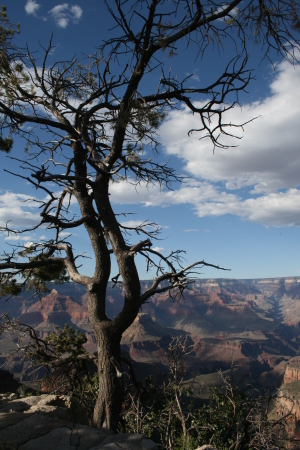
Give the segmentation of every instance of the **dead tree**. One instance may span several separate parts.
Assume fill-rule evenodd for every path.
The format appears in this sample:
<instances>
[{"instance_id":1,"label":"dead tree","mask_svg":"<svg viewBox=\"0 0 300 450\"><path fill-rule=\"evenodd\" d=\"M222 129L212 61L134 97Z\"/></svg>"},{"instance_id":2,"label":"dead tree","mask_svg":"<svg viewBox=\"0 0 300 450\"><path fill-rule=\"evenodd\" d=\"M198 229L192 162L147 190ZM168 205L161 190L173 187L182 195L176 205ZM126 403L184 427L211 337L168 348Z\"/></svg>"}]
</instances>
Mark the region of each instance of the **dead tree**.
<instances>
[{"instance_id":1,"label":"dead tree","mask_svg":"<svg viewBox=\"0 0 300 450\"><path fill-rule=\"evenodd\" d=\"M4 253L0 259L2 293L16 292L20 286L16 281L31 282L35 287L66 272L73 281L84 285L87 289L89 318L96 337L98 348L99 395L94 414L94 424L116 430L121 407L120 342L122 334L133 322L143 304L156 293L167 291L172 295L180 295L201 266L219 267L201 260L183 267L178 250L165 256L151 248L158 229L147 227L147 222L133 229L124 228L112 207L109 191L110 184L121 179L136 183L157 183L169 187L171 183L182 179L169 165L144 155L144 150L152 146L154 156L159 149L157 130L161 122L172 109L184 106L199 117L198 136L210 139L214 146L223 147L222 136L234 136L234 130L244 124L226 123L226 114L238 101L238 94L246 89L251 77L247 67L248 53L247 46L250 41L262 44L264 57L269 58L272 49L296 63L298 47L299 3L292 0L233 0L228 2L191 0L132 0L126 1L116 0L105 3L116 25L107 39L95 53L84 61L76 58L50 65L48 61L53 42L45 49L42 65L37 64L36 54L29 51L19 53L19 60L1 66L0 89L1 140L17 135L25 140L31 157L20 161L22 169L29 171L14 174L44 193L47 199L40 202L41 220L30 231L46 225L55 231L53 239L43 243L36 243L22 252L17 246L10 254ZM226 40L235 41L236 54L210 84L192 87L172 74L164 57L175 55L178 42L185 41L187 49L200 57L219 46L219 51ZM95 257L95 271L89 276L81 274L71 244L59 234L64 230L73 230L83 226L89 237ZM124 289L124 307L113 320L106 315L106 288L111 275L111 256L116 258L119 271L113 282L122 281ZM148 266L157 270L151 287L142 292L135 255L144 257ZM80 211L80 218L72 216L71 199L76 201ZM1 231L9 233L22 233L29 229L11 229L9 222ZM144 236L139 242L131 242L133 231ZM157 83L154 92L149 91L156 77Z\"/></svg>"}]
</instances>

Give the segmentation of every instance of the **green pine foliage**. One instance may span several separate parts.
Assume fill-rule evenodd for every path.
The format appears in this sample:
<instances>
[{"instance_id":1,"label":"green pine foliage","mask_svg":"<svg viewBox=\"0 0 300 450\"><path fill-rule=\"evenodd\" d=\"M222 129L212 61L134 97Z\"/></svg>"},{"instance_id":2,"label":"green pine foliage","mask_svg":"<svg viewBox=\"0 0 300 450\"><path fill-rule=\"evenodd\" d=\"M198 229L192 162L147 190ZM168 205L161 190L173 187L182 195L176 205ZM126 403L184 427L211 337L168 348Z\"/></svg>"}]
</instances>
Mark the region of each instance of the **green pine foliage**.
<instances>
[{"instance_id":1,"label":"green pine foliage","mask_svg":"<svg viewBox=\"0 0 300 450\"><path fill-rule=\"evenodd\" d=\"M13 139L10 137L2 138L4 137L0 136L0 150L5 152L8 153L9 153L12 148L13 144Z\"/></svg>"},{"instance_id":2,"label":"green pine foliage","mask_svg":"<svg viewBox=\"0 0 300 450\"><path fill-rule=\"evenodd\" d=\"M17 281L15 278L10 278L7 276L3 276L3 274L0 278L0 297L12 296L16 296L20 294L22 291L22 286Z\"/></svg>"},{"instance_id":3,"label":"green pine foliage","mask_svg":"<svg viewBox=\"0 0 300 450\"><path fill-rule=\"evenodd\" d=\"M87 341L86 336L77 330L75 331L72 326L65 325L62 330L56 325L56 332L52 332L43 340L32 339L33 346L27 348L26 357L30 358L37 365L43 365L47 368L47 373L42 383L44 387L50 391L76 397L81 402L86 416L89 417L91 424L93 411L98 393L98 374L94 363L81 357L89 355L83 346ZM95 369L91 372L91 366Z\"/></svg>"},{"instance_id":4,"label":"green pine foliage","mask_svg":"<svg viewBox=\"0 0 300 450\"><path fill-rule=\"evenodd\" d=\"M51 332L44 340L45 343L48 350L51 354L51 357L56 359L60 358L64 355L72 356L76 358L79 355L85 354L87 353L83 346L87 341L85 335L78 331L79 330L74 331L73 327L65 324L64 329L60 330L58 326L56 326L56 332ZM42 364L43 360L40 355L37 355L36 361ZM33 353L32 358L36 357Z\"/></svg>"},{"instance_id":5,"label":"green pine foliage","mask_svg":"<svg viewBox=\"0 0 300 450\"><path fill-rule=\"evenodd\" d=\"M7 73L11 71L11 57L8 50L10 47L10 43L15 33L19 33L20 29L20 25L18 24L15 26L9 23L9 22L5 5L1 5L0 12L0 78L2 78L2 81L0 81L0 88L2 88L4 84L3 81L4 77ZM0 151L5 151L3 152L9 153L12 148L13 144L13 140L11 136L3 137L0 129ZM19 71L21 74L22 72L19 66ZM20 64L16 65L20 66Z\"/></svg>"},{"instance_id":6,"label":"green pine foliage","mask_svg":"<svg viewBox=\"0 0 300 450\"><path fill-rule=\"evenodd\" d=\"M69 276L68 276L66 268L60 264L49 264L49 265L36 268L30 271L30 273L26 272L27 271L23 272L22 277L27 279L27 290L33 289L36 293L49 292L48 283L53 282L56 284L61 284L69 281Z\"/></svg>"}]
</instances>

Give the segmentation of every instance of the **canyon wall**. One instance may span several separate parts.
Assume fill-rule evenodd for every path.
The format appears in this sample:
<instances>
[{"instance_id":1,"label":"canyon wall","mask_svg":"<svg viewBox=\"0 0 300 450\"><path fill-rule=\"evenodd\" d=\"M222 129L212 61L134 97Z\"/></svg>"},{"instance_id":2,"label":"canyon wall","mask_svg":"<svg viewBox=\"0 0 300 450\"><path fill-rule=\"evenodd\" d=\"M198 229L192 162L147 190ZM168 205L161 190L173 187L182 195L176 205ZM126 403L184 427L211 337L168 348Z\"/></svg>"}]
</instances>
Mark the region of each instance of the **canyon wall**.
<instances>
[{"instance_id":1,"label":"canyon wall","mask_svg":"<svg viewBox=\"0 0 300 450\"><path fill-rule=\"evenodd\" d=\"M272 404L271 409L270 417L272 420L285 419L285 431L287 439L286 449L300 450L300 358L296 357L291 359L287 364L282 385L277 394Z\"/></svg>"},{"instance_id":2,"label":"canyon wall","mask_svg":"<svg viewBox=\"0 0 300 450\"><path fill-rule=\"evenodd\" d=\"M156 295L146 304L133 324L123 335L122 350L139 366L143 367L141 378L146 372L157 371L158 366L165 371L168 366L167 350L173 336L183 335L188 337L191 348L190 354L186 356L187 373L189 377L228 369L235 365L245 367L251 374L251 380L257 388L280 387L287 362L298 355L300 340L300 278L287 278L252 280L211 279L195 281L184 294L184 298L174 303L167 293ZM6 301L0 301L0 314L5 311L11 316L34 327L42 338L58 326L62 329L65 323L86 335L87 340L86 349L91 352L96 351L96 343L87 314L87 295L84 287L71 283L60 285L52 285L50 293L35 302L28 293ZM107 316L113 318L122 309L124 298L123 288L119 285L115 286L109 285L107 291ZM3 334L0 338L1 351L0 360L4 363L9 352L16 349L16 341ZM24 365L16 358L6 367L15 373L17 380L24 375ZM140 283L143 292L150 283L146 281ZM287 372L286 376L294 380L296 372Z\"/></svg>"}]
</instances>

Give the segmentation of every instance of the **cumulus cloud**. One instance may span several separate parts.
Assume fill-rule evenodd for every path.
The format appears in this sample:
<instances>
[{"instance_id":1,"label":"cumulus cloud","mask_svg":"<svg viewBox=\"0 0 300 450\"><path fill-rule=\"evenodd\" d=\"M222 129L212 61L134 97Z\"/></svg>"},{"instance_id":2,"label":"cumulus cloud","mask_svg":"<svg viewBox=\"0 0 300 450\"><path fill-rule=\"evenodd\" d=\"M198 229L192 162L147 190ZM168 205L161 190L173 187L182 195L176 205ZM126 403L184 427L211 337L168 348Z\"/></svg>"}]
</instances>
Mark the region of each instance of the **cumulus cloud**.
<instances>
[{"instance_id":1,"label":"cumulus cloud","mask_svg":"<svg viewBox=\"0 0 300 450\"><path fill-rule=\"evenodd\" d=\"M142 229L148 232L154 232L163 228L166 229L170 227L168 226L160 225L160 224L153 222L144 221L138 220L129 220L127 221L122 221L121 224L124 227L130 228L137 229L142 227ZM124 203L121 201L119 200L120 203ZM116 201L118 202L117 198ZM130 231L132 230L127 230Z\"/></svg>"},{"instance_id":2,"label":"cumulus cloud","mask_svg":"<svg viewBox=\"0 0 300 450\"><path fill-rule=\"evenodd\" d=\"M29 241L31 238L31 236L21 235L10 235L6 237L5 236L5 241Z\"/></svg>"},{"instance_id":3,"label":"cumulus cloud","mask_svg":"<svg viewBox=\"0 0 300 450\"><path fill-rule=\"evenodd\" d=\"M8 221L11 228L18 227L25 228L34 225L40 221L40 215L34 211L39 205L35 202L33 197L23 194L8 192L8 191L0 195L0 226L5 227Z\"/></svg>"},{"instance_id":4,"label":"cumulus cloud","mask_svg":"<svg viewBox=\"0 0 300 450\"><path fill-rule=\"evenodd\" d=\"M81 7L77 6L79 5L75 5L71 7L71 14L72 14L74 19L77 20L79 20L81 17L83 12Z\"/></svg>"},{"instance_id":5,"label":"cumulus cloud","mask_svg":"<svg viewBox=\"0 0 300 450\"><path fill-rule=\"evenodd\" d=\"M190 181L176 190L171 191L161 190L156 185L150 188L142 184L139 186L137 191L131 184L128 184L124 181L114 185L111 191L111 199L114 203L121 204L140 204L147 207L154 207L156 206L165 207L173 205L190 204L199 218L207 216L215 217L227 214L231 214L253 222L258 222L267 226L285 226L300 225L300 190L296 189L291 189L279 192L268 193L255 198L243 198L236 193L228 192L224 191L219 187L210 183L190 180ZM199 231L196 229L188 229L184 232L194 232Z\"/></svg>"},{"instance_id":6,"label":"cumulus cloud","mask_svg":"<svg viewBox=\"0 0 300 450\"><path fill-rule=\"evenodd\" d=\"M83 11L81 7L77 5L69 6L68 2L67 3L61 4L54 7L48 12L49 14L55 22L57 26L64 29L65 28L71 23L78 23L82 15Z\"/></svg>"},{"instance_id":7,"label":"cumulus cloud","mask_svg":"<svg viewBox=\"0 0 300 450\"><path fill-rule=\"evenodd\" d=\"M217 149L213 153L210 141L200 140L196 132L189 138L187 133L190 129L199 127L197 116L192 114L186 109L171 112L168 120L164 122L159 131L162 144L166 153L178 157L184 170L190 175L190 180L171 192L156 185L147 185L143 182L138 186L134 186L134 180L112 183L110 187L111 201L116 204L138 204L148 207L167 207L171 205L189 204L199 217L209 216L213 217L229 214L237 216L242 219L260 223L269 226L300 226L300 183L299 179L300 165L299 139L298 135L300 110L300 67L294 67L285 61L277 66L276 73L270 85L270 94L262 100L243 105L242 109L234 108L227 113L226 123L243 123L255 117L259 117L246 126L244 135L237 148ZM27 226L40 217L30 210L30 203L22 204L22 194L5 193L6 197L0 194L0 221L2 225L12 217L16 226ZM57 17L72 10L67 3L54 8ZM138 226L141 221L127 221L127 226ZM73 9L73 14L78 20L81 12ZM225 144L237 143L224 140ZM191 232L191 228L184 231Z\"/></svg>"},{"instance_id":8,"label":"cumulus cloud","mask_svg":"<svg viewBox=\"0 0 300 450\"><path fill-rule=\"evenodd\" d=\"M178 190L163 190L157 185L152 185L148 186L146 183L142 183L137 187L133 185L133 180L128 179L129 183L125 181L112 184L110 189L111 199L114 203L123 204L132 204L139 203L146 207L155 206L166 206L192 203L193 204L197 204L208 201L223 201L236 198L235 194L220 193L216 187L206 182L202 182L191 180L183 185Z\"/></svg>"},{"instance_id":9,"label":"cumulus cloud","mask_svg":"<svg viewBox=\"0 0 300 450\"><path fill-rule=\"evenodd\" d=\"M226 122L237 123L242 123L257 117L255 121L247 125L241 141L236 142L224 138L224 144L238 144L238 148L216 149L213 154L211 142L203 140L199 141L199 136L196 132L189 138L187 134L191 128L199 128L199 121L196 115L192 115L187 109L170 113L170 119L163 124L160 130L161 139L167 153L177 155L185 164L185 170L195 177L215 182L224 181L228 190L233 190L248 186L253 186L253 193L265 193L284 188L292 188L297 187L299 183L300 153L298 147L298 127L300 108L300 69L285 61L277 66L277 74L270 86L271 95L264 100L244 105L241 110L238 106L227 113Z\"/></svg>"},{"instance_id":10,"label":"cumulus cloud","mask_svg":"<svg viewBox=\"0 0 300 450\"><path fill-rule=\"evenodd\" d=\"M188 137L188 131L192 128L199 128L198 118L185 108L178 111L173 111L160 128L160 138L166 153L178 157L183 168L190 176L190 180L171 192L156 185L148 186L144 182L136 187L131 179L129 183L121 182L112 184L110 189L112 202L123 204L140 204L146 207L166 207L171 205L190 204L199 217L214 217L229 214L254 222L258 222L267 226L300 226L300 182L299 178L300 164L299 139L298 135L300 110L300 68L285 61L276 66L276 72L270 85L270 94L264 99L235 108L227 112L226 123L243 123L257 117L245 127L244 135L240 130L240 139L237 143L225 138L224 144L239 144L239 147L212 150L210 141L200 140L196 132Z\"/></svg>"},{"instance_id":11,"label":"cumulus cloud","mask_svg":"<svg viewBox=\"0 0 300 450\"><path fill-rule=\"evenodd\" d=\"M27 14L31 14L35 15L39 9L41 5L39 4L34 0L27 0L27 2L25 6L25 10Z\"/></svg>"},{"instance_id":12,"label":"cumulus cloud","mask_svg":"<svg viewBox=\"0 0 300 450\"><path fill-rule=\"evenodd\" d=\"M279 192L271 193L255 198L251 198L244 200L237 196L230 198L225 196L224 201L214 202L207 202L195 205L198 217L211 216L220 216L226 214L232 214L251 221L261 223L268 226L300 226L300 213L299 209L300 193L299 189L291 189L285 192Z\"/></svg>"},{"instance_id":13,"label":"cumulus cloud","mask_svg":"<svg viewBox=\"0 0 300 450\"><path fill-rule=\"evenodd\" d=\"M159 253L164 253L162 252L166 251L165 248L161 247L156 246L158 247L152 247L152 250L155 251Z\"/></svg>"},{"instance_id":14,"label":"cumulus cloud","mask_svg":"<svg viewBox=\"0 0 300 450\"><path fill-rule=\"evenodd\" d=\"M65 3L54 6L51 10L48 11L48 15L56 24L59 28L65 29L71 23L75 24L78 23L82 16L83 12L82 8L78 5L69 5L69 3ZM27 14L33 15L43 20L47 20L47 16L37 16L37 13L41 6L36 0L28 0L25 6L25 10Z\"/></svg>"},{"instance_id":15,"label":"cumulus cloud","mask_svg":"<svg viewBox=\"0 0 300 450\"><path fill-rule=\"evenodd\" d=\"M70 236L77 236L77 234L73 232L69 231L61 231L59 234L60 238L64 238Z\"/></svg>"},{"instance_id":16,"label":"cumulus cloud","mask_svg":"<svg viewBox=\"0 0 300 450\"><path fill-rule=\"evenodd\" d=\"M189 80L193 80L199 82L200 82L200 78L198 74L196 73L199 72L199 69L194 69L193 73L187 72L185 74L187 78L188 76Z\"/></svg>"},{"instance_id":17,"label":"cumulus cloud","mask_svg":"<svg viewBox=\"0 0 300 450\"><path fill-rule=\"evenodd\" d=\"M132 228L139 227L143 222L140 220L130 220L126 221L122 221L121 224L122 226Z\"/></svg>"},{"instance_id":18,"label":"cumulus cloud","mask_svg":"<svg viewBox=\"0 0 300 450\"><path fill-rule=\"evenodd\" d=\"M169 200L192 204L199 217L232 214L248 220L275 226L299 225L299 184L300 158L298 133L300 109L300 69L285 61L276 66L276 74L270 84L270 95L264 99L250 104L244 104L242 108L235 108L229 111L226 117L226 123L243 123L257 116L257 119L247 125L244 134L240 133L241 140L237 142L224 138L223 143L228 144L239 144L237 148L217 149L213 153L211 143L207 140L200 140L196 132L188 138L188 131L192 128L199 128L198 118L186 109L172 112L169 118L160 128L161 139L167 154L176 155L183 163L184 168L194 180L200 181L198 186L182 188L168 195L163 192L164 201ZM159 203L164 203L160 198Z\"/></svg>"}]
</instances>

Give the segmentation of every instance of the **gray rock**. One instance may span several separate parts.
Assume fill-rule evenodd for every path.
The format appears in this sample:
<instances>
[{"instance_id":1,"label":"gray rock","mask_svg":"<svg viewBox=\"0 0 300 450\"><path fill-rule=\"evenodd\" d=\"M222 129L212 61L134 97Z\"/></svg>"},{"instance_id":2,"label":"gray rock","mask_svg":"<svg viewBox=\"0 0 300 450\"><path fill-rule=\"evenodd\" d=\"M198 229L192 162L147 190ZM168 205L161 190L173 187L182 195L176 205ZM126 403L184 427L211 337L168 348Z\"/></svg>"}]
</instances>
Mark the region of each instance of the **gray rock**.
<instances>
[{"instance_id":1,"label":"gray rock","mask_svg":"<svg viewBox=\"0 0 300 450\"><path fill-rule=\"evenodd\" d=\"M19 446L29 440L34 433L44 430L46 425L51 419L46 416L45 415L34 415L29 415L15 423L10 426L8 426L0 431L0 450L9 449L18 449Z\"/></svg>"},{"instance_id":2,"label":"gray rock","mask_svg":"<svg viewBox=\"0 0 300 450\"><path fill-rule=\"evenodd\" d=\"M56 417L60 419L67 420L73 422L80 423L85 425L89 425L88 417L84 412L79 402L76 398L63 395L49 395L40 397L44 397L38 402L31 406L28 412L32 413L34 412L38 412L50 415L52 417Z\"/></svg>"},{"instance_id":3,"label":"gray rock","mask_svg":"<svg viewBox=\"0 0 300 450\"><path fill-rule=\"evenodd\" d=\"M157 444L152 441L153 440L147 439L143 439L142 442L142 450L157 450Z\"/></svg>"},{"instance_id":4,"label":"gray rock","mask_svg":"<svg viewBox=\"0 0 300 450\"><path fill-rule=\"evenodd\" d=\"M49 395L45 394L40 396L31 396L2 403L0 407L0 413L17 412L34 413L39 412L50 416L69 421L89 425L88 418L84 412L79 402L76 398L62 395Z\"/></svg>"},{"instance_id":5,"label":"gray rock","mask_svg":"<svg viewBox=\"0 0 300 450\"><path fill-rule=\"evenodd\" d=\"M71 449L76 450L74 449L81 448L76 445L71 445L71 436L72 430L67 427L59 427L49 432L46 436L42 436L36 439L32 439L20 446L18 450L66 450Z\"/></svg>"},{"instance_id":6,"label":"gray rock","mask_svg":"<svg viewBox=\"0 0 300 450\"><path fill-rule=\"evenodd\" d=\"M72 428L71 441L69 442L78 442L78 450L88 450L92 447L98 445L106 439L112 433L107 430L89 427L83 426L77 424Z\"/></svg>"},{"instance_id":7,"label":"gray rock","mask_svg":"<svg viewBox=\"0 0 300 450\"><path fill-rule=\"evenodd\" d=\"M0 400L7 400L10 396L14 394L14 393L7 392L5 393L0 393Z\"/></svg>"},{"instance_id":8,"label":"gray rock","mask_svg":"<svg viewBox=\"0 0 300 450\"><path fill-rule=\"evenodd\" d=\"M7 401L3 401L0 407L0 450L102 450L157 450L157 445L140 434L124 434L116 435L109 431L90 427L78 422L85 420L79 402L74 398L61 395L40 395Z\"/></svg>"},{"instance_id":9,"label":"gray rock","mask_svg":"<svg viewBox=\"0 0 300 450\"><path fill-rule=\"evenodd\" d=\"M199 447L195 450L218 450L217 448L211 445L206 445L208 444L204 445L200 447Z\"/></svg>"},{"instance_id":10,"label":"gray rock","mask_svg":"<svg viewBox=\"0 0 300 450\"><path fill-rule=\"evenodd\" d=\"M6 401L1 404L0 409L0 413L13 412L23 412L29 410L32 406L36 404L40 401L42 397L47 397L47 395L44 395L40 396L35 396L20 398L15 399L11 401Z\"/></svg>"},{"instance_id":11,"label":"gray rock","mask_svg":"<svg viewBox=\"0 0 300 450\"><path fill-rule=\"evenodd\" d=\"M127 450L142 449L142 441L145 435L137 434L129 434L123 433L125 434L112 435L108 437L99 445L91 447L89 450L118 450L122 449Z\"/></svg>"}]
</instances>

